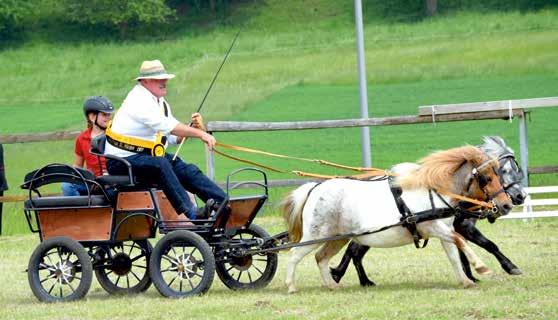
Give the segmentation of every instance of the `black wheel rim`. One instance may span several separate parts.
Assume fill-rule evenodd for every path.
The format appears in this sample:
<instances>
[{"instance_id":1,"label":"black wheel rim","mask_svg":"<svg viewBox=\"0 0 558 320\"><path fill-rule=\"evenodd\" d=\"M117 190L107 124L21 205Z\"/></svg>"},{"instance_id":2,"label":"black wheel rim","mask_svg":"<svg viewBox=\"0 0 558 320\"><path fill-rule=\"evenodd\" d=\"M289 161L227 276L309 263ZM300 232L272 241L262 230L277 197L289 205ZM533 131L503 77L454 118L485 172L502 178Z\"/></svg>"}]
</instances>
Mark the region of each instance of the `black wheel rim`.
<instances>
[{"instance_id":1,"label":"black wheel rim","mask_svg":"<svg viewBox=\"0 0 558 320\"><path fill-rule=\"evenodd\" d=\"M45 252L40 261L38 269L38 277L41 287L52 297L62 300L70 296L75 293L82 280L82 269L77 255L71 251L60 247L56 247Z\"/></svg>"},{"instance_id":2,"label":"black wheel rim","mask_svg":"<svg viewBox=\"0 0 558 320\"><path fill-rule=\"evenodd\" d=\"M138 285L147 274L148 257L147 250L134 241L110 247L110 253L113 259L109 259L103 269L105 276L114 286L124 289L131 289Z\"/></svg>"},{"instance_id":3,"label":"black wheel rim","mask_svg":"<svg viewBox=\"0 0 558 320\"><path fill-rule=\"evenodd\" d=\"M198 248L185 243L172 243L161 257L160 265L161 275L165 284L172 290L178 293L187 293L193 291L201 285L204 276L205 270L204 259L202 253Z\"/></svg>"}]
</instances>

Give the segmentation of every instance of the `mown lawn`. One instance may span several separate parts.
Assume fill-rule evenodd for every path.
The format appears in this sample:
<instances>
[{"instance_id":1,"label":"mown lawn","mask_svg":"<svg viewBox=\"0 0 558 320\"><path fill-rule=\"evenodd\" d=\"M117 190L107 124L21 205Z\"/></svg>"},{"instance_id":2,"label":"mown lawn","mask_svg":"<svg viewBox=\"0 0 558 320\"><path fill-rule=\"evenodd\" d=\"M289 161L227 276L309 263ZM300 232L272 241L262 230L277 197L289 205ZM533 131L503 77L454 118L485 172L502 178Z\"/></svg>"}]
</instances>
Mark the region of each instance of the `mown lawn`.
<instances>
[{"instance_id":1,"label":"mown lawn","mask_svg":"<svg viewBox=\"0 0 558 320\"><path fill-rule=\"evenodd\" d=\"M216 278L209 292L204 296L181 300L171 300L161 297L153 286L144 294L133 296L108 296L95 281L86 298L78 302L50 305L39 303L32 294L28 285L25 270L31 253L38 244L37 235L19 235L0 238L0 319L148 319L171 318L204 319L242 318L251 319L371 319L375 318L420 319L556 319L558 315L556 304L558 297L558 273L556 267L558 263L558 238L555 231L558 223L555 219L526 221L499 221L492 225L483 222L479 223L480 229L500 246L501 250L524 271L522 276L509 276L503 272L494 258L479 248L473 248L493 271L492 275L481 277L481 282L474 289L462 289L457 283L446 257L437 240L432 240L426 249L416 250L413 246L391 249L372 249L364 260L368 274L378 285L373 288L359 288L356 272L351 268L343 282L344 287L334 292L321 287L318 271L312 254L304 259L297 270L299 293L288 295L284 283L287 253L280 253L278 272L268 287L255 291L235 292L229 290ZM257 218L258 223L271 233L283 231L282 222L277 218Z\"/></svg>"}]
</instances>

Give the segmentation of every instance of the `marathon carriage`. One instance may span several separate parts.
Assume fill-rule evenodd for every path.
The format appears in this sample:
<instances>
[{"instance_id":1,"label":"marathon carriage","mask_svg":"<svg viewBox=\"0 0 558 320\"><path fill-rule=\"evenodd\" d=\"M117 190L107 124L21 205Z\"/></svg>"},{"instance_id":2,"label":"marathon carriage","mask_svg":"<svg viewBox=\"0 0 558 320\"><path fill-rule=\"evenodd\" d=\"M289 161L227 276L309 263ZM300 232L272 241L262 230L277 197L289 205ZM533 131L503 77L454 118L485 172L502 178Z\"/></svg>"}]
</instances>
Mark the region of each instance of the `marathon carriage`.
<instances>
[{"instance_id":1,"label":"marathon carriage","mask_svg":"<svg viewBox=\"0 0 558 320\"><path fill-rule=\"evenodd\" d=\"M47 302L76 300L85 296L91 286L93 271L103 289L110 293L137 293L147 290L152 282L160 293L167 297L181 297L205 293L211 286L215 272L226 286L231 289L263 288L273 279L277 266L277 253L261 249L275 244L264 229L251 223L268 197L267 178L264 172L257 169L247 168L234 171L227 179L227 194L245 184L252 184L262 192L255 195L231 198L211 208L212 213L207 220L192 220L177 214L164 194L156 185L135 179L130 164L124 159L111 156L105 156L125 163L128 168L128 176L95 176L91 172L60 164L51 164L27 174L22 188L29 190L29 198L24 205L24 212L31 231L39 233L40 243L31 256L27 270L30 287L38 300ZM82 183L87 187L87 195L74 197L42 196L39 188L49 184L61 182ZM247 182L231 185L230 177L246 170L261 175L262 182ZM92 153L102 156L105 142L102 137L93 141ZM164 235L153 249L148 239L155 238L157 231Z\"/></svg>"}]
</instances>

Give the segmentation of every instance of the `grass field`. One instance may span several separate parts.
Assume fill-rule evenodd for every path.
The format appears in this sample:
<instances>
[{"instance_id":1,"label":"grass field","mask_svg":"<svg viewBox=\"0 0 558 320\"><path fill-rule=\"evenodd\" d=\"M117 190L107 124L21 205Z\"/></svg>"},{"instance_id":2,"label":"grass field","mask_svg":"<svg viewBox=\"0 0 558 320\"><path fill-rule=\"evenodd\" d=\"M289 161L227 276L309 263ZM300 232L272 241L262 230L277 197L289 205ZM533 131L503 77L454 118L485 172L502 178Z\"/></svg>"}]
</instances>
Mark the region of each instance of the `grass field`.
<instances>
[{"instance_id":1,"label":"grass field","mask_svg":"<svg viewBox=\"0 0 558 320\"><path fill-rule=\"evenodd\" d=\"M240 22L246 25L203 110L206 120L284 121L351 118L358 117L358 99L352 6L337 1L286 2L269 0L262 6L241 6L232 20L232 27L218 27L175 34L159 41L117 42L68 42L39 39L0 52L0 63L5 79L3 95L0 99L0 134L29 133L83 128L81 105L84 97L97 94L107 95L118 105L132 85L140 62L145 59L160 58L177 77L170 84L169 99L178 118L186 119L197 107ZM416 23L387 23L365 16L366 53L370 117L415 114L419 105L556 96L558 62L555 57L558 46L558 9L524 13L458 13ZM371 129L373 166L384 167L403 161L413 161L434 150L457 146L465 143L478 144L483 135L500 135L518 151L517 122L492 121L396 126ZM360 165L359 129L332 129L316 131L227 134L216 134L219 141L293 155L320 158L353 165ZM25 173L51 162L72 162L72 141L5 145L7 177L11 188L6 195L22 194L18 187ZM553 108L532 112L529 124L529 165L555 165L557 110ZM4 234L18 234L27 230L21 215L21 204L7 203L4 212ZM327 173L332 171L303 164L246 156L282 168ZM181 156L205 168L201 144L196 141L188 143ZM217 178L222 181L227 173L242 165L217 157ZM549 185L558 183L558 175L540 175L531 180L532 185ZM275 190L270 201L276 202L285 191ZM287 177L271 173L271 179Z\"/></svg>"},{"instance_id":2,"label":"grass field","mask_svg":"<svg viewBox=\"0 0 558 320\"><path fill-rule=\"evenodd\" d=\"M305 258L299 266L297 276L299 293L288 295L284 283L287 253L280 253L277 275L267 287L258 291L235 292L228 290L216 277L210 290L205 296L181 300L170 300L161 297L153 286L144 294L133 296L110 296L95 282L85 299L72 303L48 305L37 302L28 285L25 271L30 255L38 243L36 235L9 236L0 238L0 319L157 319L162 318L217 319L236 317L251 319L378 319L553 319L557 317L558 282L557 263L558 238L555 231L558 226L556 220L538 220L527 222L506 220L490 225L484 222L479 223L479 227L488 237L497 240L500 249L524 271L522 276L509 276L501 270L496 260L481 249L473 248L493 271L492 275L482 277L477 287L464 290L458 285L445 255L438 241L433 239L425 249L417 250L412 246L390 249L372 249L365 258L367 273L378 285L373 288L360 288L356 274L352 266L343 282L344 287L334 292L321 287L317 266L312 254ZM279 219L267 217L256 221L272 234L283 230Z\"/></svg>"}]
</instances>

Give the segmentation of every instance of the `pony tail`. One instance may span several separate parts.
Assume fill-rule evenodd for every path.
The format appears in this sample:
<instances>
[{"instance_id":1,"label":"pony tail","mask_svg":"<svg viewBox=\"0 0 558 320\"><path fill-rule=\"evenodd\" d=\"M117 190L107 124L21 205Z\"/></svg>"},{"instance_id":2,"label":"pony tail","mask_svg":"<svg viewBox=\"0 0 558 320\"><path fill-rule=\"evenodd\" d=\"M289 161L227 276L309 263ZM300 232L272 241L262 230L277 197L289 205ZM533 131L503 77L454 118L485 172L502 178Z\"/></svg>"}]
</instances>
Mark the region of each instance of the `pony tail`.
<instances>
[{"instance_id":1,"label":"pony tail","mask_svg":"<svg viewBox=\"0 0 558 320\"><path fill-rule=\"evenodd\" d=\"M315 187L316 183L307 183L289 193L285 199L280 204L283 216L288 226L288 232L290 241L296 243L300 241L302 237L302 212L310 191Z\"/></svg>"}]
</instances>

